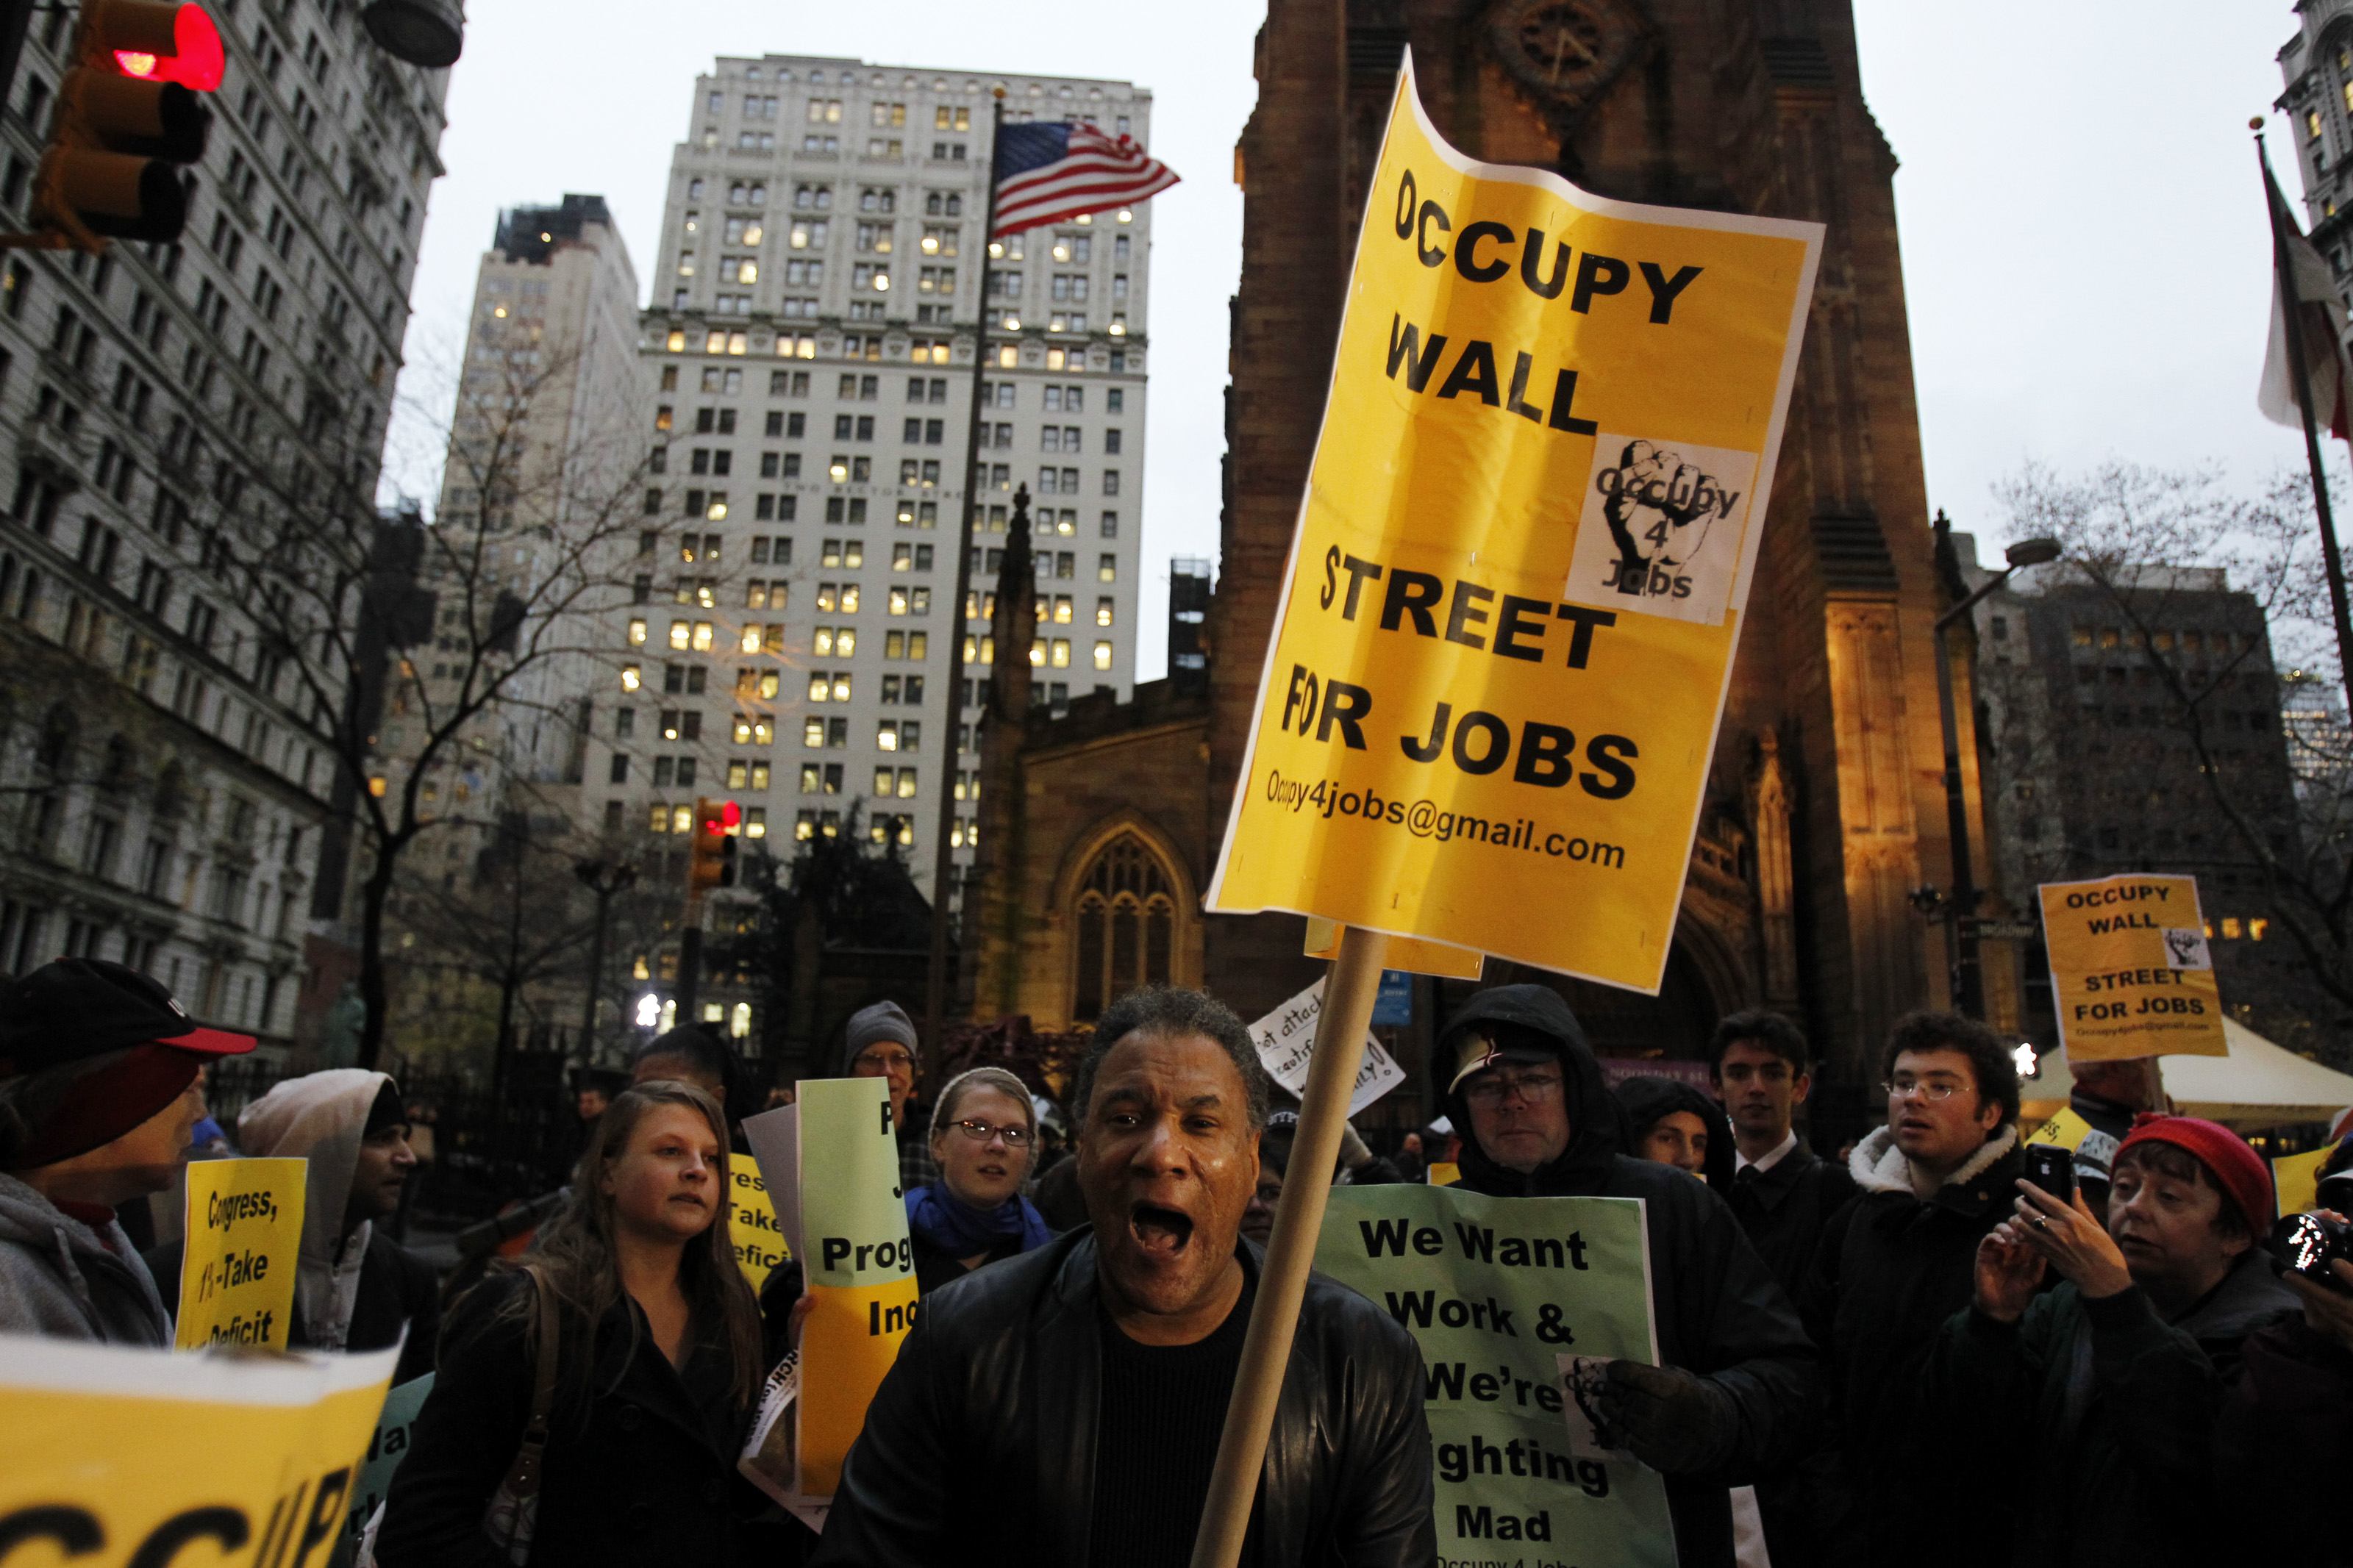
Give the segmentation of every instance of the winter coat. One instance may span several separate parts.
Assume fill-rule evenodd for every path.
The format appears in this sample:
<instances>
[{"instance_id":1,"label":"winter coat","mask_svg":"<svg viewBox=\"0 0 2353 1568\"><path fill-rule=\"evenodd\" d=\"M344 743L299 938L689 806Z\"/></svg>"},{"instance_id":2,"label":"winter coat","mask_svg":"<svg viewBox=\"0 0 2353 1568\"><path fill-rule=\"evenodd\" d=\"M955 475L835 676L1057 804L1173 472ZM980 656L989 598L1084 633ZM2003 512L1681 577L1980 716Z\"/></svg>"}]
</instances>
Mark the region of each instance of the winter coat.
<instances>
[{"instance_id":1,"label":"winter coat","mask_svg":"<svg viewBox=\"0 0 2353 1568\"><path fill-rule=\"evenodd\" d=\"M169 1346L173 1327L149 1271L119 1225L110 1216L98 1226L66 1213L25 1182L0 1172L0 1331L149 1347Z\"/></svg>"},{"instance_id":2,"label":"winter coat","mask_svg":"<svg viewBox=\"0 0 2353 1568\"><path fill-rule=\"evenodd\" d=\"M2301 1311L2300 1299L2278 1278L2267 1248L2258 1244L2242 1252L2222 1281L2172 1323L2194 1339L2223 1381L2227 1384L2236 1373L2244 1342L2255 1331Z\"/></svg>"},{"instance_id":3,"label":"winter coat","mask_svg":"<svg viewBox=\"0 0 2353 1568\"><path fill-rule=\"evenodd\" d=\"M664 1568L676 1563L719 1568L739 1562L743 1524L758 1502L734 1468L751 1412L736 1403L730 1356L723 1331L705 1325L682 1365L674 1367L654 1342L638 1309L624 1295L597 1324L592 1348L565 1335L531 1562L554 1568ZM510 1298L531 1288L519 1271L495 1274L454 1306L436 1381L417 1419L410 1452L394 1477L376 1552L383 1568L493 1568L506 1559L483 1529L483 1514L515 1458L530 1409L534 1362L522 1319L498 1311Z\"/></svg>"},{"instance_id":4,"label":"winter coat","mask_svg":"<svg viewBox=\"0 0 2353 1568\"><path fill-rule=\"evenodd\" d=\"M357 1352L384 1349L398 1342L405 1327L408 1335L393 1383L398 1385L432 1371L440 1322L440 1291L438 1272L425 1260L396 1242L380 1227L372 1227L366 1238L352 1314L341 1350ZM161 1245L144 1256L166 1310L176 1320L184 1253L184 1239ZM316 1347L298 1294L290 1321L290 1349Z\"/></svg>"},{"instance_id":5,"label":"winter coat","mask_svg":"<svg viewBox=\"0 0 2353 1568\"><path fill-rule=\"evenodd\" d=\"M2228 1383L2211 1436L2216 1492L2228 1500L2237 1562L2334 1568L2353 1564L2353 1538L2343 1520L2347 1477L2353 1474L2353 1349L2313 1328L2301 1314L2258 1330L2242 1343L2241 1366Z\"/></svg>"},{"instance_id":6,"label":"winter coat","mask_svg":"<svg viewBox=\"0 0 2353 1568\"><path fill-rule=\"evenodd\" d=\"M1668 1476L1665 1482L1681 1565L1727 1568L1735 1561L1727 1488L1753 1483L1803 1447L1818 1426L1820 1387L1818 1357L1790 1301L1744 1235L1731 1209L1706 1184L1672 1167L1621 1154L1623 1122L1580 1027L1558 994L1540 985L1494 987L1475 994L1447 1028L1449 1035L1477 1022L1517 1024L1556 1042L1563 1069L1572 1139L1555 1163L1526 1175L1496 1164L1479 1148L1466 1105L1440 1077L1436 1085L1444 1111L1465 1134L1460 1163L1463 1188L1495 1196L1605 1196L1644 1198L1661 1362L1705 1377L1731 1395L1740 1413L1740 1436L1733 1459L1722 1474ZM1432 1060L1451 1063L1452 1055L1441 1048Z\"/></svg>"},{"instance_id":7,"label":"winter coat","mask_svg":"<svg viewBox=\"0 0 2353 1568\"><path fill-rule=\"evenodd\" d=\"M2101 1300L2086 1300L2071 1281L2035 1297L2018 1323L2003 1324L1968 1307L1951 1316L1935 1336L1923 1371L1920 1425L1941 1437L1940 1488L1975 1473L1982 1487L1964 1487L1970 1495L2007 1489L2016 1501L2016 1529L2001 1536L1979 1535L1970 1550L1978 1562L1990 1555L2022 1568L2179 1568L2217 1559L2206 1532L2220 1500L2211 1491L2206 1439L2221 1397L2220 1380L2190 1335L2161 1321L2137 1286Z\"/></svg>"},{"instance_id":8,"label":"winter coat","mask_svg":"<svg viewBox=\"0 0 2353 1568\"><path fill-rule=\"evenodd\" d=\"M1975 1253L1980 1237L2011 1214L2024 1164L2014 1128L2004 1127L1926 1200L1915 1194L1904 1156L1883 1126L1865 1137L1850 1157L1849 1173L1862 1192L1825 1226L1802 1300L1808 1325L1828 1359L1840 1454L1809 1463L1804 1516L1820 1537L1807 1548L1807 1561L1838 1565L1871 1562L1979 1568L1978 1542L1999 1537L2009 1488L1985 1499L1986 1528L1961 1531L1922 1528L1949 1505L1944 1435L1924 1426L1919 1415L1926 1357L1943 1323L1972 1300Z\"/></svg>"},{"instance_id":9,"label":"winter coat","mask_svg":"<svg viewBox=\"0 0 2353 1568\"><path fill-rule=\"evenodd\" d=\"M839 1565L1022 1564L1024 1568L1078 1568L1089 1563L1102 1357L1096 1246L1084 1230L953 1283L932 1295L881 1385L844 1467L816 1563ZM1435 1560L1431 1445L1423 1414L1422 1363L1411 1336L1378 1307L1322 1276L1309 1276L1261 1481L1254 1568L1340 1562L1353 1568L1425 1568ZM1238 1255L1253 1279L1261 1265L1257 1247L1242 1241Z\"/></svg>"},{"instance_id":10,"label":"winter coat","mask_svg":"<svg viewBox=\"0 0 2353 1568\"><path fill-rule=\"evenodd\" d=\"M1801 1298L1820 1237L1831 1216L1856 1194L1857 1188L1846 1169L1820 1157L1802 1140L1767 1170L1743 1169L1735 1175L1726 1199L1753 1246L1793 1302Z\"/></svg>"}]
</instances>

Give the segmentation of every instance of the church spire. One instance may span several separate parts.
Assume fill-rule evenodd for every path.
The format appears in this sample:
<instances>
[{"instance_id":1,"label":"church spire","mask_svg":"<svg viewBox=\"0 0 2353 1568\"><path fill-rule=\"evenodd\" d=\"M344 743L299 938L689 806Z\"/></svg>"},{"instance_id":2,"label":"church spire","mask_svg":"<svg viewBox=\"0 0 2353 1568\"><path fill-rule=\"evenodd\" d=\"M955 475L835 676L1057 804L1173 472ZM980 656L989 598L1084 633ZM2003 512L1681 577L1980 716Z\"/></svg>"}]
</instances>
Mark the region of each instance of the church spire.
<instances>
[{"instance_id":1,"label":"church spire","mask_svg":"<svg viewBox=\"0 0 2353 1568\"><path fill-rule=\"evenodd\" d=\"M1029 496L1026 483L1016 489L1008 536L997 581L991 626L994 649L987 722L992 727L1006 724L1018 727L1029 710L1031 655L1036 627L1036 579L1030 539Z\"/></svg>"}]
</instances>

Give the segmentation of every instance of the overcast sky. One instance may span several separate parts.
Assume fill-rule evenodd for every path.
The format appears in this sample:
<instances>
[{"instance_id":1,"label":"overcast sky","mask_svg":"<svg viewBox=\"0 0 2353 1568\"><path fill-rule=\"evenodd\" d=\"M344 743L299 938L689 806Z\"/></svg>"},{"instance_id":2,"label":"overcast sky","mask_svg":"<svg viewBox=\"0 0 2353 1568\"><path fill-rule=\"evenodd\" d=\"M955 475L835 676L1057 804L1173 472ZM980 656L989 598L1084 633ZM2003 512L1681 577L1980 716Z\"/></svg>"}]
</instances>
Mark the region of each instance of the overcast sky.
<instances>
[{"instance_id":1,"label":"overcast sky","mask_svg":"<svg viewBox=\"0 0 2353 1568\"><path fill-rule=\"evenodd\" d=\"M1931 504L1993 541L2003 535L1990 485L2031 458L2073 468L2106 459L2222 465L2249 486L2301 456L2299 437L2262 419L2253 405L2269 304L2269 247L2247 120L2266 113L2284 185L2298 194L2285 123L2268 110L2280 87L2274 56L2295 25L2287 5L2142 0L2123 26L2116 8L1989 0L1964 6L1857 0L1865 97L1903 165L1895 180ZM1035 0L997 6L905 0L884 8L762 5L716 0L639 0L477 4L448 97L449 124L419 261L400 416L389 460L392 481L430 498L438 468L425 409L447 406L445 372L460 348L475 270L501 208L587 191L608 198L642 280L651 268L670 157L688 118L693 78L721 54L826 53L895 64L1129 79L1155 93L1153 151L1185 178L1155 201L1140 676L1163 668L1167 559L1216 553L1228 300L1239 276L1240 214L1231 151L1255 96L1250 54L1264 0L1198 0L1166 7Z\"/></svg>"}]
</instances>

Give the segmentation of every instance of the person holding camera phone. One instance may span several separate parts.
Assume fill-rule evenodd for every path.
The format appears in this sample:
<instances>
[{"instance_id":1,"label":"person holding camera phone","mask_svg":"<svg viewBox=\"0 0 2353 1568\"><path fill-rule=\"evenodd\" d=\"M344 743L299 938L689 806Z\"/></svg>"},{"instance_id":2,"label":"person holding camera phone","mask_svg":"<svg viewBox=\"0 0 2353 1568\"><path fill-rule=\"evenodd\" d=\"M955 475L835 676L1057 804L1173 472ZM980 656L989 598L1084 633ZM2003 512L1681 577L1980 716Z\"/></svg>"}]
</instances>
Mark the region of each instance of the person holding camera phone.
<instances>
[{"instance_id":1,"label":"person holding camera phone","mask_svg":"<svg viewBox=\"0 0 2353 1568\"><path fill-rule=\"evenodd\" d=\"M2266 1555L2320 1565L2353 1563L2353 1545L2343 1525L2345 1478L2353 1471L2353 1138L2346 1141L2324 1168L2317 1210L2283 1222L2273 1247L2280 1251L2299 1221L2317 1221L2296 1238L2305 1244L2282 1278L2301 1303L2301 1312L2260 1330L2245 1342L2240 1365L2230 1380L2211 1434L2216 1492L2233 1499L2238 1544L2250 1562Z\"/></svg>"},{"instance_id":2,"label":"person holding camera phone","mask_svg":"<svg viewBox=\"0 0 2353 1568\"><path fill-rule=\"evenodd\" d=\"M2114 1153L2105 1230L2066 1165L2018 1181L2013 1214L1978 1243L1972 1305L1946 1322L1931 1352L1925 1388L1929 1422L1952 1434L1956 1452L1980 1456L1989 1479L2021 1470L2020 1442L2030 1444L2016 1563L2182 1564L2212 1560L2221 1495L2211 1487L2208 1432L2222 1390L2212 1355L2234 1360L2240 1342L2290 1304L2255 1238L2267 1229L2274 1192L2265 1163L2228 1128L2193 1118L2143 1116Z\"/></svg>"}]
</instances>

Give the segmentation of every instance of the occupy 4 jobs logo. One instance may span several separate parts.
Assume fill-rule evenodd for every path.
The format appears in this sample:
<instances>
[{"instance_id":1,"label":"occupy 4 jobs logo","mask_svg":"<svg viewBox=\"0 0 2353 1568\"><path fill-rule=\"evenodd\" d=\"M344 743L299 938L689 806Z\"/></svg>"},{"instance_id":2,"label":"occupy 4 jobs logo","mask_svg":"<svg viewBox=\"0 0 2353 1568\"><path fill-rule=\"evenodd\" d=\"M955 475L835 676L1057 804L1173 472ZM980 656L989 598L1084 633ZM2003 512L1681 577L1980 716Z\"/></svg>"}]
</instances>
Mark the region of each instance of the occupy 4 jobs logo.
<instances>
[{"instance_id":1,"label":"occupy 4 jobs logo","mask_svg":"<svg viewBox=\"0 0 2353 1568\"><path fill-rule=\"evenodd\" d=\"M2211 968L2211 953L2203 931L2197 929L2167 928L2163 932L2168 966L2173 969L2206 970Z\"/></svg>"},{"instance_id":2,"label":"occupy 4 jobs logo","mask_svg":"<svg viewBox=\"0 0 2353 1568\"><path fill-rule=\"evenodd\" d=\"M1583 496L1578 531L1564 597L1584 605L1620 608L1706 625L1719 625L1734 587L1757 462L1757 455L1603 432L1597 439L1595 460Z\"/></svg>"}]
</instances>

